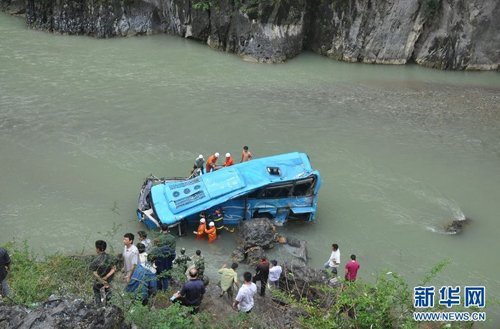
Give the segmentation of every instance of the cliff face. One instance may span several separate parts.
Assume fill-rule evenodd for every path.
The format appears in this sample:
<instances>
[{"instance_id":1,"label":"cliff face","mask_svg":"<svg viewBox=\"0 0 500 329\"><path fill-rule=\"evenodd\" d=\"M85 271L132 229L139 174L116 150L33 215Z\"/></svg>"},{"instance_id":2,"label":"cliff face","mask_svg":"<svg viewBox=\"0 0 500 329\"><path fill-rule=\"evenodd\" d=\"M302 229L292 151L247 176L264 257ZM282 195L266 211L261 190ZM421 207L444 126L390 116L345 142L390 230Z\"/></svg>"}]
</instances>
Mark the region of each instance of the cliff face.
<instances>
[{"instance_id":1,"label":"cliff face","mask_svg":"<svg viewBox=\"0 0 500 329\"><path fill-rule=\"evenodd\" d=\"M346 61L357 62L395 64L403 64L414 61L419 64L440 69L470 69L493 70L500 68L500 1L496 0L243 0L26 0L26 19L29 26L61 33L90 35L98 37L108 37L158 33L169 33L206 42L210 47L238 54L247 59L263 62L280 62L297 55L304 49L310 49L323 55ZM22 2L18 0L0 0L0 8L18 8Z\"/></svg>"},{"instance_id":2,"label":"cliff face","mask_svg":"<svg viewBox=\"0 0 500 329\"><path fill-rule=\"evenodd\" d=\"M487 70L498 69L500 59L500 1L494 0L391 0L384 1L367 0L324 0L312 14L308 47L321 54L341 60L354 62L402 64L412 61L425 66L443 69L483 69Z\"/></svg>"}]
</instances>

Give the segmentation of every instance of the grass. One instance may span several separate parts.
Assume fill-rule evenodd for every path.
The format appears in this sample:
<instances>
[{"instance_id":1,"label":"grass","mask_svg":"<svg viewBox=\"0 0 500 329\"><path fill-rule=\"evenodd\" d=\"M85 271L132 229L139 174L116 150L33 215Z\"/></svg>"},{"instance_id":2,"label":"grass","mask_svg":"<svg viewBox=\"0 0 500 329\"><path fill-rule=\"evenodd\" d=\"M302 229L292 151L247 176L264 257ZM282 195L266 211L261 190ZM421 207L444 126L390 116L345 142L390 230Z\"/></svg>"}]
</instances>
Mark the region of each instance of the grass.
<instances>
[{"instance_id":1,"label":"grass","mask_svg":"<svg viewBox=\"0 0 500 329\"><path fill-rule=\"evenodd\" d=\"M11 257L11 272L8 278L11 291L10 299L17 304L28 306L44 301L52 294L66 295L70 294L82 297L91 296L93 279L88 268L90 257L72 257L60 254L59 253L49 256L42 261L38 259L36 254L30 250L26 242L21 246L12 243L5 246Z\"/></svg>"},{"instance_id":2,"label":"grass","mask_svg":"<svg viewBox=\"0 0 500 329\"><path fill-rule=\"evenodd\" d=\"M280 300L290 308L299 310L296 319L302 328L402 328L410 329L429 328L428 324L413 322L413 310L412 291L404 278L394 273L379 275L374 284L361 281L343 284L342 288L320 285L312 287L317 291L313 300L273 290L274 298ZM11 243L5 246L12 259L11 270L8 279L11 290L10 301L17 304L33 307L46 300L51 295L78 297L91 303L93 278L88 266L92 258L87 256L68 256L57 253L41 260L25 243L21 245ZM192 328L216 329L235 328L266 328L266 314L228 312L224 314L213 314L217 307L191 316L191 309L168 302L171 292L160 292L154 297L150 306L145 306L120 293L120 286L117 282L114 288L112 303L121 308L125 314L126 322L138 325L141 329ZM427 285L445 268L450 260L444 260L433 267L423 279L422 284ZM452 323L450 328L470 328L473 323ZM172 276L179 280L183 279L183 273L172 271ZM432 311L443 311L438 307ZM454 307L453 311L464 311ZM205 303L212 302L206 299Z\"/></svg>"}]
</instances>

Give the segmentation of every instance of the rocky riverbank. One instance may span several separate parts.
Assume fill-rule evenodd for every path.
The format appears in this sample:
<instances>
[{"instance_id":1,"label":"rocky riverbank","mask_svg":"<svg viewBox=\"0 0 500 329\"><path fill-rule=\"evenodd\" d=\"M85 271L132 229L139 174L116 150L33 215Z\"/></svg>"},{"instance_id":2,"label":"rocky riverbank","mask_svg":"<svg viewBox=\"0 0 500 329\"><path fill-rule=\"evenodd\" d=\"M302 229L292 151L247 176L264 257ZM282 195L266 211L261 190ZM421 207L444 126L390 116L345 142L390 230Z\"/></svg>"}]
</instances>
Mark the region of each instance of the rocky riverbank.
<instances>
[{"instance_id":1,"label":"rocky riverbank","mask_svg":"<svg viewBox=\"0 0 500 329\"><path fill-rule=\"evenodd\" d=\"M304 50L308 50L343 61L388 64L404 64L414 62L421 65L441 69L466 70L499 70L500 60L500 2L493 0L399 0L390 1L338 0L169 0L84 0L80 1L64 0L0 0L0 9L16 14L25 14L27 23L30 27L59 33L88 35L103 38L158 33L167 33L201 41L213 48L237 54L250 61L276 63L294 57Z\"/></svg>"},{"instance_id":2,"label":"rocky riverbank","mask_svg":"<svg viewBox=\"0 0 500 329\"><path fill-rule=\"evenodd\" d=\"M180 315L169 299L173 292L179 290L185 281L185 276L175 268L172 273L171 287L166 293L160 292L150 300L149 308L144 309L139 305L134 304L124 292L124 281L121 273L117 273L113 283L113 295L110 306L98 307L92 303L93 296L90 290L92 279L87 265L93 260L93 256L70 256L56 255L41 262L34 260L27 249L20 250L11 246L13 262L13 271L10 278L13 295L0 301L0 329L7 328L151 328L142 322L143 317L156 318L161 321L165 314L160 312L170 312L179 318L177 323L172 320L163 325L184 323L184 327L213 328L202 322L208 317L225 320L219 321L219 328L233 328L233 320L240 315L231 308L232 302L227 295L221 298L217 275L209 277L199 316ZM257 262L271 250L282 249L283 253L287 253L284 248L288 247L292 248L288 256L280 260L280 264L283 268L279 290L268 288L265 296L255 295L254 315L244 320L255 328L300 328L300 316L306 313L285 298L279 298L280 293L291 298L313 300L322 293L316 286L330 284L327 272L306 267L307 254L305 241L288 240L277 234L272 222L267 217L243 222L239 227L238 234L239 246L233 255L240 255L237 251L241 251L241 258L233 259L242 265L239 271L240 277L245 268L252 270ZM54 294L47 298L49 292Z\"/></svg>"},{"instance_id":3,"label":"rocky riverbank","mask_svg":"<svg viewBox=\"0 0 500 329\"><path fill-rule=\"evenodd\" d=\"M277 233L270 220L263 218L244 221L239 227L239 246L233 253L233 259L241 263L238 273L254 268L255 261L263 256L268 256L277 249L283 257L279 257L283 271L279 280L279 288L268 288L265 296L255 295L255 304L251 314L241 314L231 308L232 300L226 295L221 298L217 275L210 277L198 314L190 314L190 310L169 301L171 295L181 287L186 278L183 270L173 269L171 284L167 292L159 292L149 300L149 304L145 307L124 293L123 273L118 272L112 283L113 295L109 304L104 307L98 307L92 303L92 279L88 266L91 258L87 256L76 256L52 255L42 261L36 260L27 247L18 248L13 245L6 246L11 252L12 263L9 281L12 289L10 296L0 301L0 328L57 328L106 329L201 328L205 329L254 328L398 328L412 324L411 328L443 328L447 323L414 323L412 314L414 310L411 290L403 278L392 272L380 274L373 285L360 281L352 283L334 278L323 269L315 269L307 266L306 242L287 238ZM446 264L441 262L432 269L426 278L429 282ZM456 328L471 328L471 322L462 322ZM289 257L283 255L290 250Z\"/></svg>"}]
</instances>

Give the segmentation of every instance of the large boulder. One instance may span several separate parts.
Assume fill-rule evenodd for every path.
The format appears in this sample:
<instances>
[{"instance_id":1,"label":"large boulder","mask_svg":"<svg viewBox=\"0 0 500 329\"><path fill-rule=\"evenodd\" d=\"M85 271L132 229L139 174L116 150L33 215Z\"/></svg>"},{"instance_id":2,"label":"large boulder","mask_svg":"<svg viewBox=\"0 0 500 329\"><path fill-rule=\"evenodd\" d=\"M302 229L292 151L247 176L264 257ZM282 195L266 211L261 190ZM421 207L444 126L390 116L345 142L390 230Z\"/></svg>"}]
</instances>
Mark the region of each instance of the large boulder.
<instances>
[{"instance_id":1,"label":"large boulder","mask_svg":"<svg viewBox=\"0 0 500 329\"><path fill-rule=\"evenodd\" d=\"M295 264L306 265L307 263L307 242L304 240L300 240L291 238L287 240L287 243L282 245L285 250L291 255L295 258L290 262Z\"/></svg>"},{"instance_id":2,"label":"large boulder","mask_svg":"<svg viewBox=\"0 0 500 329\"><path fill-rule=\"evenodd\" d=\"M243 221L239 229L239 233L242 247L246 250L250 248L258 246L264 249L268 249L273 248L276 240L276 236L275 229L270 219L264 218L256 218L249 220Z\"/></svg>"},{"instance_id":3,"label":"large boulder","mask_svg":"<svg viewBox=\"0 0 500 329\"><path fill-rule=\"evenodd\" d=\"M80 299L63 299L51 296L48 300L33 310L29 310L20 306L16 306L0 305L0 328L18 328L51 329L55 328L62 329L71 329L75 328L86 329L107 329L130 328L125 324L123 311L115 306L97 308L97 306L88 304Z\"/></svg>"},{"instance_id":4,"label":"large boulder","mask_svg":"<svg viewBox=\"0 0 500 329\"><path fill-rule=\"evenodd\" d=\"M22 307L17 305L13 306L9 306L0 302L0 329L14 328L18 328L22 324L24 319L28 313L26 309Z\"/></svg>"},{"instance_id":5,"label":"large boulder","mask_svg":"<svg viewBox=\"0 0 500 329\"><path fill-rule=\"evenodd\" d=\"M282 265L283 269L279 284L281 289L292 294L293 295L298 298L306 298L311 301L315 300L321 296L322 296L323 292L314 287L319 284L330 284L330 278L325 271L308 267L304 265L291 263L286 263Z\"/></svg>"},{"instance_id":6,"label":"large boulder","mask_svg":"<svg viewBox=\"0 0 500 329\"><path fill-rule=\"evenodd\" d=\"M468 218L461 218L459 219L453 219L446 223L444 227L445 233L450 234L459 234L463 231L464 227L468 225L470 223L470 219Z\"/></svg>"},{"instance_id":7,"label":"large boulder","mask_svg":"<svg viewBox=\"0 0 500 329\"><path fill-rule=\"evenodd\" d=\"M264 250L260 247L253 247L247 250L246 251L246 261L249 265L256 266L260 261L263 257L266 257Z\"/></svg>"}]
</instances>

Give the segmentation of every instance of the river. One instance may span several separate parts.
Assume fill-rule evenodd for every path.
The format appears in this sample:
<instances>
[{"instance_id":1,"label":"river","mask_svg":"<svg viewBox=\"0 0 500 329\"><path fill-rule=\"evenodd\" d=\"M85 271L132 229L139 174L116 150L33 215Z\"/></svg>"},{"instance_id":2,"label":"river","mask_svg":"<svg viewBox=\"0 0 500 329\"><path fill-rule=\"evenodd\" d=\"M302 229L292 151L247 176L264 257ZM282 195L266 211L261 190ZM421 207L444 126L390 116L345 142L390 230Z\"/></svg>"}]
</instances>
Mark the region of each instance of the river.
<instances>
[{"instance_id":1,"label":"river","mask_svg":"<svg viewBox=\"0 0 500 329\"><path fill-rule=\"evenodd\" d=\"M282 65L263 65L244 62L237 56L216 51L194 41L164 35L99 40L93 38L56 35L28 29L22 19L0 14L0 244L10 240L26 241L41 255L58 251L92 253L94 240L104 238L116 252L120 250L122 234L143 229L134 216L138 190L146 175L171 176L187 175L197 154L230 152L238 158L242 145L248 145L256 157L291 151L305 151L323 177L317 222L305 225L290 225L282 229L285 234L308 240L310 264L319 268L329 257L331 242L339 243L343 264L353 252L361 263L360 278L373 282L376 273L399 272L415 284L438 262L448 258L451 263L434 279L434 285L485 285L488 299L500 296L499 227L500 201L500 74L496 72L444 72L411 65L391 66L340 63L308 52ZM190 236L181 238L178 244L187 247L189 252L201 247L214 267L226 262L235 242L228 233L210 247ZM473 221L460 236L439 233L448 219L468 216ZM500 311L496 307L488 309L489 327L500 322Z\"/></svg>"}]
</instances>

